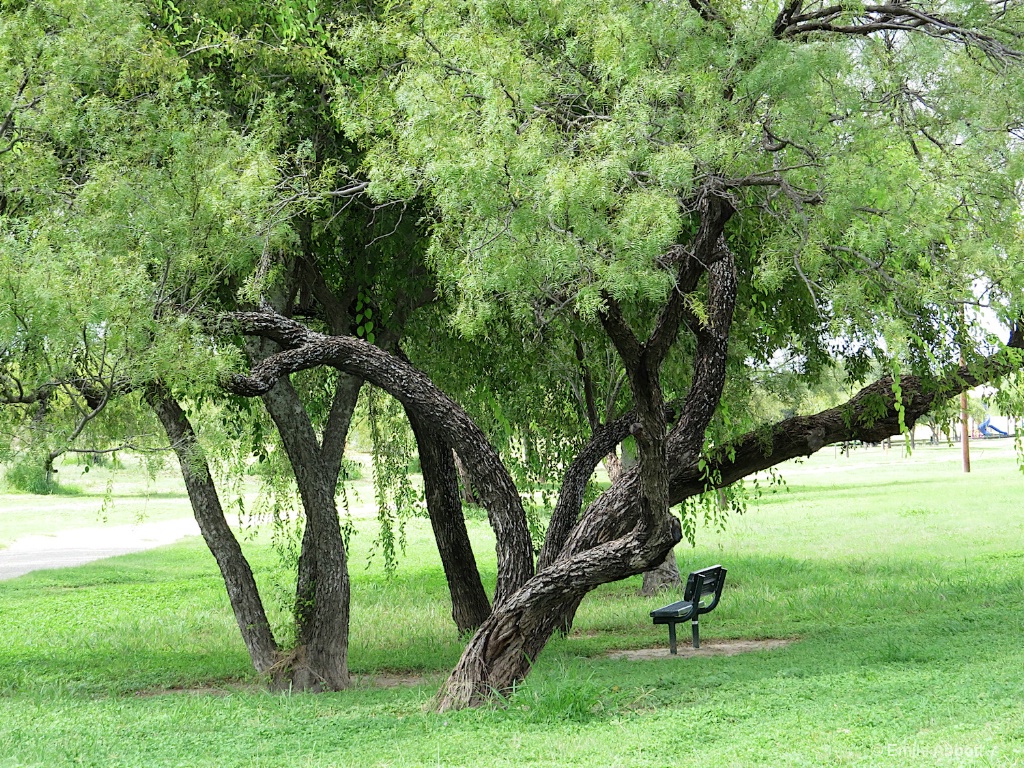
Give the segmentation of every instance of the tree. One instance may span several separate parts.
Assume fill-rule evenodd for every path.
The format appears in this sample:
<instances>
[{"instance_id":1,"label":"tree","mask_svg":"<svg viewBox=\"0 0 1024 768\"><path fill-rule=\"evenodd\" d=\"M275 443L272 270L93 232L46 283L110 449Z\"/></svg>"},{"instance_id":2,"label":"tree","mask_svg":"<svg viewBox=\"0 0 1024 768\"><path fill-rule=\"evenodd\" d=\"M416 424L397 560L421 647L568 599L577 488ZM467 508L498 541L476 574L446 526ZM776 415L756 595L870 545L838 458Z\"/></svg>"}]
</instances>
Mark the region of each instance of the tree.
<instances>
[{"instance_id":1,"label":"tree","mask_svg":"<svg viewBox=\"0 0 1024 768\"><path fill-rule=\"evenodd\" d=\"M366 78L339 88L338 109L366 143L370 191L382 200L421 192L434 221L430 260L456 301L453 323L465 335L485 338L498 323L581 324L608 337L627 375L632 411L594 434L567 469L542 568L513 593L500 595L438 699L440 709L474 704L522 679L564 612L597 585L654 567L681 535L668 507L839 439L875 440L906 428L938 398L1017 365L1018 333L1006 349L985 358L958 310L982 289L1005 324L1014 324L1020 309L1017 247L1020 92L1017 8L884 6L657 4L564 2L402 6L391 19L369 20L340 39L352 60L391 59L375 97ZM812 375L838 359L857 378L875 361L892 374L866 386L845 405L732 436L723 397L726 379L782 351L799 356L801 374ZM291 371L329 364L385 387L463 451L483 451L462 414L415 371L352 340L310 336L292 327L289 347L231 385L251 395ZM581 487L598 461L629 434L636 440L640 462L580 515ZM286 340L281 318L237 317L245 330ZM365 115L384 111L387 103L400 118L367 132ZM686 365L687 377L666 379L667 361L675 355ZM676 415L665 406L669 386L684 396ZM956 366L960 346L972 349L967 366Z\"/></svg>"},{"instance_id":2,"label":"tree","mask_svg":"<svg viewBox=\"0 0 1024 768\"><path fill-rule=\"evenodd\" d=\"M263 393L264 416L216 386L216 372L241 357L255 364L277 348L229 336L214 357L204 321L220 312L268 305L335 333L353 333L395 350L410 312L433 297L433 284L421 265L421 236L402 206L379 206L358 198L365 186L345 169L359 153L334 125L323 95L334 77L330 52L310 36L324 27L291 7L155 2L149 7L97 0L86 5L58 2L4 7L4 69L10 74L2 133L16 162L6 165L0 204L5 234L4 351L0 393L11 407L4 411L27 445L41 443L38 414L45 408L59 447L47 448L48 464L87 430L95 436L98 419L130 405L137 421L116 420L109 430L138 439L155 418L177 456L200 528L218 564L254 666L288 689L335 689L347 686L348 572L336 498L346 434L363 381L331 371L311 372ZM305 517L296 569L295 648L281 648L271 631L250 568L226 522L211 463L245 471L247 456L266 458L270 441L286 456ZM458 506L449 496L455 468L441 458L424 458L428 505L452 588L454 619L463 632L477 626L490 611ZM235 446L213 457L187 414L210 400L238 433ZM423 455L440 450L429 430L417 432Z\"/></svg>"},{"instance_id":3,"label":"tree","mask_svg":"<svg viewBox=\"0 0 1024 768\"><path fill-rule=\"evenodd\" d=\"M163 392L184 403L206 395L236 406L217 387L262 400L294 472L306 519L297 580L297 645L281 677L305 688L341 688L347 683L347 568L334 495L348 421L362 381L383 389L403 404L417 437L440 532L454 603L465 600L464 624L481 622L437 700L440 709L475 705L521 681L549 638L596 586L655 568L678 541L698 499L752 474L843 439L874 441L908 428L923 412L961 390L1020 366L1019 127L1024 124L1018 58L1019 8L983 5L938 7L641 3L563 0L374 6L300 3L159 5L159 39L173 41L168 80L190 96L174 120L202 118L194 146L207 152L132 154L115 143L132 181L112 185L122 197L180 193L164 176L192 166L204 182L201 211L237 206L248 238L216 218L219 248L202 247L181 227L198 271L152 244L152 233L182 219L168 206L151 206L145 227L93 229L93 247L124 242L125 264L140 264L142 295L159 308L133 337L147 361L136 378L165 426L187 443L189 430ZM810 379L841 364L858 381L876 365L887 373L838 407L758 425L741 412L750 392L741 382L784 353L796 373ZM496 532L499 583L487 618L456 502L453 449ZM537 564L529 514L533 488L517 488L514 455L539 447L562 476ZM215 165L220 173L251 166L249 193L220 202L223 187L205 178L219 144L204 139L213 125L239 159ZM596 499L587 499L594 467L630 437L639 459ZM253 602L232 598L253 658L279 658ZM1006 345L978 339L979 319L961 309L979 296L1013 332ZM228 592L246 593L250 581L226 538L210 535L211 549L224 546ZM583 371L607 371L604 420L591 418ZM27 224L11 236L18 249L36 238ZM96 153L86 175L95 184L107 158ZM172 371L176 345L196 371ZM584 379L556 375L571 365Z\"/></svg>"}]
</instances>

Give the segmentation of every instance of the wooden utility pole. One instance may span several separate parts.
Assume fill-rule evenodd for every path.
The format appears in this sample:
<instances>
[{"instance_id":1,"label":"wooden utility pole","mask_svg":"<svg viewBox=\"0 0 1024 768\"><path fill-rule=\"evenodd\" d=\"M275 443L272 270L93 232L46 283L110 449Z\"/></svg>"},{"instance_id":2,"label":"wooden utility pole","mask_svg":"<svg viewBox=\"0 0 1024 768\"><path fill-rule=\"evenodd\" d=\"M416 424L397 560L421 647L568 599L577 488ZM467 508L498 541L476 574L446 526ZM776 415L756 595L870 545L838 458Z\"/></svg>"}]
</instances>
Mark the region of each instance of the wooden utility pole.
<instances>
[{"instance_id":1,"label":"wooden utility pole","mask_svg":"<svg viewBox=\"0 0 1024 768\"><path fill-rule=\"evenodd\" d=\"M962 445L962 460L964 473L970 473L971 469L970 464L970 455L969 442L970 438L969 429L968 402L968 397L966 389L961 392L961 423ZM963 328L962 331L966 336L966 321L965 304L960 304L960 317ZM962 369L966 364L965 357L963 351L963 343L961 343L961 351L959 363Z\"/></svg>"},{"instance_id":2,"label":"wooden utility pole","mask_svg":"<svg viewBox=\"0 0 1024 768\"><path fill-rule=\"evenodd\" d=\"M967 390L961 392L961 422L962 444L962 451L963 473L969 473L971 472L969 443L970 438L969 431L968 400ZM962 367L965 363L964 358L961 356L960 363Z\"/></svg>"}]
</instances>

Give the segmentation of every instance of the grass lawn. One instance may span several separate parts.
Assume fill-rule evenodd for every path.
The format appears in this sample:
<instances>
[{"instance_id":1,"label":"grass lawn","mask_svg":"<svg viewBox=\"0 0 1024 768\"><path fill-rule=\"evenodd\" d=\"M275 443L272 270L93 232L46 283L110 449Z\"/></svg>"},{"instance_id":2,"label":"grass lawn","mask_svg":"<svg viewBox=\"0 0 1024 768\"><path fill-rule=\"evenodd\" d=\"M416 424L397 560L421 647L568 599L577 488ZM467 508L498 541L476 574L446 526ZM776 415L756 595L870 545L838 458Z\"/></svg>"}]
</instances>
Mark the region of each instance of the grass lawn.
<instances>
[{"instance_id":1,"label":"grass lawn","mask_svg":"<svg viewBox=\"0 0 1024 768\"><path fill-rule=\"evenodd\" d=\"M607 586L587 598L571 637L553 640L508 705L436 716L423 709L461 649L449 616L444 580L425 520L410 522L408 551L395 578L385 577L378 556L367 565L375 523L360 517L352 547L353 617L350 667L360 677L351 691L321 695L268 695L256 687L212 559L199 540L73 569L38 573L0 584L0 766L668 766L1024 766L1024 517L1020 512L1024 484L1009 440L975 443L973 473L960 473L958 447L925 447L906 458L898 450L862 449L847 458L827 449L813 459L783 468L789 490L764 496L722 531L700 530L696 548L679 548L682 570L722 562L730 571L721 606L702 622L702 638L795 638L785 649L739 655L633 661L610 660L608 650L666 645L667 631L651 625L647 612L669 600L637 597L638 579ZM285 595L287 576L262 538L245 544L267 593ZM487 579L494 582L493 540L483 520L468 523ZM28 497L0 496L0 520L6 520ZM36 516L73 498L30 499ZM373 677L413 681L393 688L373 684ZM185 504L172 488L167 500Z\"/></svg>"},{"instance_id":2,"label":"grass lawn","mask_svg":"<svg viewBox=\"0 0 1024 768\"><path fill-rule=\"evenodd\" d=\"M0 550L21 536L51 533L57 530L98 526L104 524L130 524L143 521L154 522L193 516L184 489L180 474L167 471L150 478L134 457L125 456L123 469L117 470L101 466L91 467L60 461L57 476L63 492L56 495L32 495L14 492L0 479Z\"/></svg>"}]
</instances>

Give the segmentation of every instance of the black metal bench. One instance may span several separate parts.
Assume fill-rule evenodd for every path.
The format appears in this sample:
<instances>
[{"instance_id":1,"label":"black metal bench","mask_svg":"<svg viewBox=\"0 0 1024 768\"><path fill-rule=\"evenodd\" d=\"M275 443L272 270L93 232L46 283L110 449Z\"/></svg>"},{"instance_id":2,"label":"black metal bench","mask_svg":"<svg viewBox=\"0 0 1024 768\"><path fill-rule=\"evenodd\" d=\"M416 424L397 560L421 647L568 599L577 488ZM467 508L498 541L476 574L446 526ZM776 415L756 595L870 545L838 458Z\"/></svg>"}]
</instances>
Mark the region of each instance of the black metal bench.
<instances>
[{"instance_id":1,"label":"black metal bench","mask_svg":"<svg viewBox=\"0 0 1024 768\"><path fill-rule=\"evenodd\" d=\"M684 599L651 612L654 624L667 624L669 629L670 654L677 655L676 624L690 620L692 624L693 645L695 649L700 647L699 632L699 616L711 612L719 603L727 571L720 564L689 573L684 593ZM706 596L712 596L710 602L701 602Z\"/></svg>"}]
</instances>

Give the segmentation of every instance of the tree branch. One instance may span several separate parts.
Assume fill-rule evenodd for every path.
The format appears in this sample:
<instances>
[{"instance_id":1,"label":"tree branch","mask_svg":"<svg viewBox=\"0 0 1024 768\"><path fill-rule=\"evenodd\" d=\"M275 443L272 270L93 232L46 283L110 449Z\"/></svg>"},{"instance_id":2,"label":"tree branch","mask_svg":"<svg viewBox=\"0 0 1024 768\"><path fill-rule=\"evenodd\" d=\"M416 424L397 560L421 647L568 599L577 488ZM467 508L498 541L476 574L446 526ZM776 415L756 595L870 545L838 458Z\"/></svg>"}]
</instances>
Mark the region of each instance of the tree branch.
<instances>
[{"instance_id":1,"label":"tree branch","mask_svg":"<svg viewBox=\"0 0 1024 768\"><path fill-rule=\"evenodd\" d=\"M949 40L966 48L976 48L992 59L998 61L1018 61L1024 58L1024 54L993 36L965 26L945 17L904 2L877 4L864 4L859 7L848 5L834 5L801 15L802 2L796 0L787 4L779 14L773 28L773 35L779 39L804 37L814 32L862 36L881 31L899 31L916 32L940 39Z\"/></svg>"},{"instance_id":2,"label":"tree branch","mask_svg":"<svg viewBox=\"0 0 1024 768\"><path fill-rule=\"evenodd\" d=\"M714 264L729 254L723 238L724 227L735 211L729 202L720 197L705 195L700 202L700 225L692 247L692 254L683 260L676 277L676 283L669 300L657 319L654 329L644 349L652 369L658 369L676 339L685 308L685 296L696 289L700 276Z\"/></svg>"},{"instance_id":3,"label":"tree branch","mask_svg":"<svg viewBox=\"0 0 1024 768\"><path fill-rule=\"evenodd\" d=\"M712 489L724 487L752 474L772 467L793 458L811 455L827 445L843 441L878 442L902 431L893 378L885 377L863 388L845 404L810 416L792 417L767 428L746 434L716 450L704 470L700 470L692 460L676 468L671 477L670 492L673 504ZM910 428L937 403L948 399L963 391L1016 369L1018 365L1004 351L988 359L979 374L964 366L936 382L929 382L914 376L902 376L899 381L904 426ZM1016 350L1024 347L1020 339L1013 339ZM683 455L677 450L672 457L677 460Z\"/></svg>"},{"instance_id":4,"label":"tree branch","mask_svg":"<svg viewBox=\"0 0 1024 768\"><path fill-rule=\"evenodd\" d=\"M693 381L682 406L679 420L669 435L669 453L675 445L677 450L698 450L703 445L705 432L718 406L725 382L729 334L738 293L738 283L733 256L721 240L726 256L710 267L708 285L709 311L706 322L694 324L697 343L693 366Z\"/></svg>"},{"instance_id":5,"label":"tree branch","mask_svg":"<svg viewBox=\"0 0 1024 768\"><path fill-rule=\"evenodd\" d=\"M606 306L604 311L599 313L599 319L606 333L622 359L627 370L634 370L639 366L643 351L643 347L626 320L616 299L607 294L603 294Z\"/></svg>"},{"instance_id":6,"label":"tree branch","mask_svg":"<svg viewBox=\"0 0 1024 768\"><path fill-rule=\"evenodd\" d=\"M386 391L419 416L427 427L433 430L458 452L469 472L474 489L481 498L495 530L498 550L499 581L495 599L496 604L510 595L533 575L532 545L521 500L511 476L485 435L462 408L435 386L425 374L391 354L360 339L341 336L327 336L310 331L293 320L271 313L234 313L223 317L214 325L286 343L290 348L266 358L254 367L249 376L234 374L221 383L226 389L242 396L260 396L267 392L282 378L296 372L326 365L366 380Z\"/></svg>"}]
</instances>

